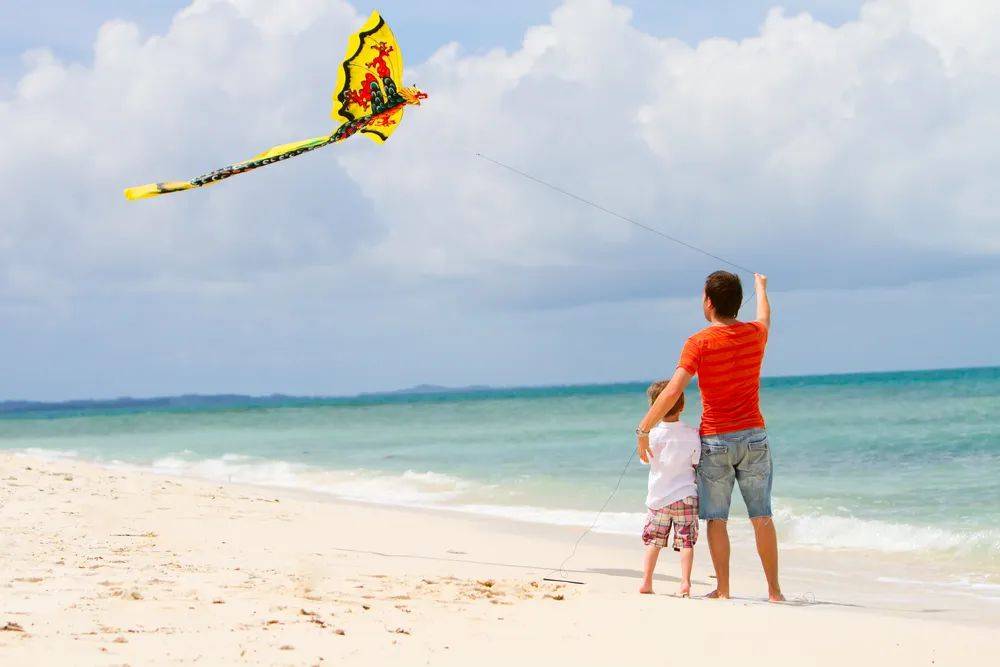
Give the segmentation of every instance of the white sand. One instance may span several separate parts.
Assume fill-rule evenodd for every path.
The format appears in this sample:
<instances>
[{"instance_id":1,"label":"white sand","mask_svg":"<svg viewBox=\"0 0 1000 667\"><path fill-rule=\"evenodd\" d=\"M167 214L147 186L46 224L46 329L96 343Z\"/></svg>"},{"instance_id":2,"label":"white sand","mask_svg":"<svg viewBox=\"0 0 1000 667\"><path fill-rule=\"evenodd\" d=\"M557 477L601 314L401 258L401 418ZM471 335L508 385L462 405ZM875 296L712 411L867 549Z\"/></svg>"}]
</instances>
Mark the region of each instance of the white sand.
<instances>
[{"instance_id":1,"label":"white sand","mask_svg":"<svg viewBox=\"0 0 1000 667\"><path fill-rule=\"evenodd\" d=\"M113 470L73 461L51 461L0 453L3 573L0 582L0 664L146 664L196 662L209 665L230 664L484 665L501 664L720 664L723 659L739 665L995 665L1000 649L995 627L970 606L962 616L914 606L876 605L873 591L853 602L848 588L831 596L811 594L797 604L773 605L761 601L764 587L749 555L736 562L734 587L746 597L728 602L672 599L676 559L664 551L656 597L635 594L641 548L637 542L590 535L570 565L584 587L540 582L546 567L561 562L578 531L449 514L320 501L281 492ZM711 590L707 550L700 543L695 566L695 594ZM811 585L801 578L786 580L786 590ZM798 558L801 573L809 560Z\"/></svg>"}]
</instances>

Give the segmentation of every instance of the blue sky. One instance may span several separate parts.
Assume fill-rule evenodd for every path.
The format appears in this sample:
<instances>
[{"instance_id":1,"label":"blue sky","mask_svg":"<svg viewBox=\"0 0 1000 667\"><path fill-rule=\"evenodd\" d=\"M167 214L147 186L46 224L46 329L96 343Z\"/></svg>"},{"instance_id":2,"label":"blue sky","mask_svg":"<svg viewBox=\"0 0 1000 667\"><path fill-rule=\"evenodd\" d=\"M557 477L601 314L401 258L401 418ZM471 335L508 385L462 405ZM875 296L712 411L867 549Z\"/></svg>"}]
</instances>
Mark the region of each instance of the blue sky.
<instances>
[{"instance_id":1,"label":"blue sky","mask_svg":"<svg viewBox=\"0 0 1000 667\"><path fill-rule=\"evenodd\" d=\"M475 158L476 151L496 157L771 276L776 323L765 370L773 375L995 364L996 300L1000 295L996 126L1000 69L997 4L984 0L944 5L907 0L795 2L672 2L588 0L490 3L380 2L403 47L409 78L432 94L384 147L353 140L207 190L130 204L120 196L123 186L195 175L282 142L329 131L329 89L345 41L372 7L340 0L197 0L190 2L3 3L0 10L0 179L8 186L0 234L0 399L51 399L202 392L341 394L418 384L540 384L641 379L669 375L684 337L701 325L698 291L714 262L519 180Z\"/></svg>"},{"instance_id":2,"label":"blue sky","mask_svg":"<svg viewBox=\"0 0 1000 667\"><path fill-rule=\"evenodd\" d=\"M95 0L88 2L60 2L24 0L11 0L0 5L0 56L5 77L20 70L20 56L26 50L40 47L49 48L65 59L85 62L90 61L94 35L101 24L114 17L133 21L148 33L165 32L175 12L190 3L182 0ZM378 8L407 39L407 56L422 61L443 44L457 39L468 49L475 51L502 46L509 48L517 46L527 26L545 21L551 11L561 3L553 0L512 0L501 3L470 3L451 0L431 0L417 3L406 0L388 0L378 3L354 3L363 14ZM682 0L637 0L627 3L634 11L636 23L652 34L675 37L693 42L712 36L739 38L754 34L770 8L776 4L765 0L732 0L694 3ZM779 4L791 12L807 11L823 21L836 25L857 17L861 0L786 1Z\"/></svg>"}]
</instances>

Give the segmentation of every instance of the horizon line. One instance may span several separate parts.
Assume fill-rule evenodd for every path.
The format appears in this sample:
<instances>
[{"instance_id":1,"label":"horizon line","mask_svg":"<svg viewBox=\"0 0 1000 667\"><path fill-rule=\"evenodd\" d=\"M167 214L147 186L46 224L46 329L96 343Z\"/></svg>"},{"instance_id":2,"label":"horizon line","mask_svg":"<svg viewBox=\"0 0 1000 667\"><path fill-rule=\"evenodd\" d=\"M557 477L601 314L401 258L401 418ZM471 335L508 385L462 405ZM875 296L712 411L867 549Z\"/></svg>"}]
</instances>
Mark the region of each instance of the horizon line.
<instances>
[{"instance_id":1,"label":"horizon line","mask_svg":"<svg viewBox=\"0 0 1000 667\"><path fill-rule=\"evenodd\" d=\"M613 381L502 385L472 384L461 386L438 385L431 383L421 383L402 388L358 392L350 394L290 394L279 392L267 394L252 394L236 392L199 393L195 392L141 396L122 395L102 398L96 397L48 400L26 399L0 399L0 407L21 404L27 406L55 406L85 403L110 403L124 401L142 402L181 398L238 398L260 400L280 398L315 401L356 399L370 397L425 395L470 392L511 391L521 389L534 390L581 387L636 385L647 383L650 379L634 379ZM832 372L822 373L801 373L762 375L760 380L859 376L866 375L886 375L896 373L927 373L953 371L985 370L999 368L1000 365L983 365L929 368Z\"/></svg>"}]
</instances>

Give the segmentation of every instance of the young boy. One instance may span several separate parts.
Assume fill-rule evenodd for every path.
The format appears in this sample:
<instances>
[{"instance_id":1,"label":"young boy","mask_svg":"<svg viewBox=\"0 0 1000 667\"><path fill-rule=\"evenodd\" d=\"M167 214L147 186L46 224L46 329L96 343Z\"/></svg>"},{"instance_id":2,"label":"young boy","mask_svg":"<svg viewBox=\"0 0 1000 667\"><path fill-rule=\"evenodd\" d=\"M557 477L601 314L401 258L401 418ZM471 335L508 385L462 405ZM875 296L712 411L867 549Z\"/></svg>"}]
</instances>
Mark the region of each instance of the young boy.
<instances>
[{"instance_id":1,"label":"young boy","mask_svg":"<svg viewBox=\"0 0 1000 667\"><path fill-rule=\"evenodd\" d=\"M666 547L673 527L673 549L681 553L681 580L677 595L688 598L690 594L690 578L693 561L693 550L698 534L698 500L695 470L700 458L701 444L698 430L678 420L684 406L684 396L682 392L659 424L648 433L650 450L647 504L649 512L642 537L647 547L644 559L644 577L639 593L653 594L653 574L661 548ZM651 406L669 382L662 381L652 384L647 391Z\"/></svg>"}]
</instances>

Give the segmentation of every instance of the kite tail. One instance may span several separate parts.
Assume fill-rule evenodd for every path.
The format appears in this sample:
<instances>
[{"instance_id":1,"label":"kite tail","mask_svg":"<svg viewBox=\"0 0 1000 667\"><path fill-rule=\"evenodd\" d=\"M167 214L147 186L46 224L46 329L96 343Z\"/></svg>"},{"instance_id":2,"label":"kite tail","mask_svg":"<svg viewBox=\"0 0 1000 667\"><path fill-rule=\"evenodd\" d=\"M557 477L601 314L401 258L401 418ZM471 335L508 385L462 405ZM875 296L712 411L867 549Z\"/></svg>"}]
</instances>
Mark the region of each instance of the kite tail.
<instances>
[{"instance_id":1,"label":"kite tail","mask_svg":"<svg viewBox=\"0 0 1000 667\"><path fill-rule=\"evenodd\" d=\"M187 181L174 181L170 182L153 183L145 185L126 188L124 192L125 196L128 200L134 200L148 198L172 192L176 192L190 189L198 187L191 182Z\"/></svg>"},{"instance_id":2,"label":"kite tail","mask_svg":"<svg viewBox=\"0 0 1000 667\"><path fill-rule=\"evenodd\" d=\"M336 131L331 134L273 147L245 161L214 170L189 181L179 181L161 182L127 188L124 192L127 199L132 200L153 197L164 194L208 186L230 177L302 154L345 139L360 131L364 130L375 123L384 124L390 121L397 122L402 112L402 106L391 108L379 114L373 114L343 123ZM390 118L391 114L397 114L397 121Z\"/></svg>"},{"instance_id":3,"label":"kite tail","mask_svg":"<svg viewBox=\"0 0 1000 667\"><path fill-rule=\"evenodd\" d=\"M245 161L214 170L188 181L175 181L154 183L125 189L124 193L127 200L133 200L153 197L164 194L208 186L235 175L306 153L345 138L339 127L336 133L273 147Z\"/></svg>"}]
</instances>

